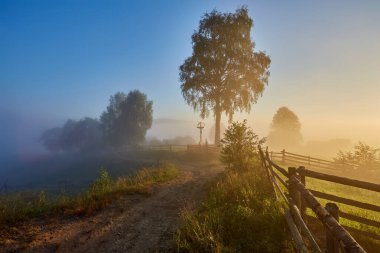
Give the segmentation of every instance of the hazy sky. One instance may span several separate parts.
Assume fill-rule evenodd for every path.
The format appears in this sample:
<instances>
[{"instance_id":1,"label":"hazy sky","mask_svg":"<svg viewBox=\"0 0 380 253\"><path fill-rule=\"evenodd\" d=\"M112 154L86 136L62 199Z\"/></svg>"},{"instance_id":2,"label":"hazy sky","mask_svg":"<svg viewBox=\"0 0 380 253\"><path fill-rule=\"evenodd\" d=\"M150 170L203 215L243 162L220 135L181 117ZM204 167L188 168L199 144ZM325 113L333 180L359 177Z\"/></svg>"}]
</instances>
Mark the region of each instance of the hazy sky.
<instances>
[{"instance_id":1,"label":"hazy sky","mask_svg":"<svg viewBox=\"0 0 380 253\"><path fill-rule=\"evenodd\" d=\"M380 145L380 1L374 1L187 1L33 1L1 0L0 5L0 103L1 129L0 142L14 151L24 151L36 141L43 128L61 124L68 118L78 119L85 116L98 117L108 104L109 96L117 91L142 90L154 101L154 118L180 119L195 125L199 118L184 101L180 92L178 68L191 53L191 36L203 14L215 8L221 11L233 11L241 5L247 5L254 24L252 36L256 44L256 50L264 50L272 59L270 83L250 115L241 115L236 118L248 118L256 132L266 136L272 116L279 107L287 106L297 114L301 120L303 135L306 140L314 139L347 138L366 141L373 145ZM196 129L180 127L178 131L169 131L176 135L196 135ZM170 135L158 128L150 134Z\"/></svg>"}]
</instances>

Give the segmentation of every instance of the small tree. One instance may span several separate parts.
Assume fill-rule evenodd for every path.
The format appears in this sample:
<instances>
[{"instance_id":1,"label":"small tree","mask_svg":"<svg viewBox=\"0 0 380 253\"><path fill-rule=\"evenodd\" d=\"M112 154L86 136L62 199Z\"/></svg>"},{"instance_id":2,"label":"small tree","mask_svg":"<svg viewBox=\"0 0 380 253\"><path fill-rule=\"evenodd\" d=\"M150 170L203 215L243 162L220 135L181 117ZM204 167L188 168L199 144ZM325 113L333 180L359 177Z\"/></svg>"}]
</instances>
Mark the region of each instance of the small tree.
<instances>
[{"instance_id":1,"label":"small tree","mask_svg":"<svg viewBox=\"0 0 380 253\"><path fill-rule=\"evenodd\" d=\"M245 171L251 168L257 158L257 146L262 144L265 142L265 138L261 139L247 126L247 122L245 119L242 123L236 122L232 122L225 132L225 137L221 141L222 148L221 153L221 160L227 167L227 169L238 171Z\"/></svg>"}]
</instances>

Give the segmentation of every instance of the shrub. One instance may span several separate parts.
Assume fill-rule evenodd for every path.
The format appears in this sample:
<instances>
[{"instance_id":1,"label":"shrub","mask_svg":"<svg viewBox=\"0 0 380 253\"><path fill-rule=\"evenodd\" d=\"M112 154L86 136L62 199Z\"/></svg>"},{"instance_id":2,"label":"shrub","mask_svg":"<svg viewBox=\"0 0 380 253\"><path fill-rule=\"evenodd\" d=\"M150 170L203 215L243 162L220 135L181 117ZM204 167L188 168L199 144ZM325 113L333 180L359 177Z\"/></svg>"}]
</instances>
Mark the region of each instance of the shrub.
<instances>
[{"instance_id":1,"label":"shrub","mask_svg":"<svg viewBox=\"0 0 380 253\"><path fill-rule=\"evenodd\" d=\"M221 161L226 165L227 169L239 171L246 171L250 168L252 168L254 164L257 159L257 145L262 145L265 141L265 139L260 139L247 125L247 121L245 120L241 123L237 122L233 122L228 128L225 133L225 137L221 141L222 148L221 153Z\"/></svg>"},{"instance_id":2,"label":"shrub","mask_svg":"<svg viewBox=\"0 0 380 253\"><path fill-rule=\"evenodd\" d=\"M375 170L380 170L380 160L379 149L370 146L364 143L360 142L354 147L354 152L347 152L339 151L336 158L334 158L334 161L339 164L346 164L351 165L353 164L357 166L360 171L364 170L368 171Z\"/></svg>"}]
</instances>

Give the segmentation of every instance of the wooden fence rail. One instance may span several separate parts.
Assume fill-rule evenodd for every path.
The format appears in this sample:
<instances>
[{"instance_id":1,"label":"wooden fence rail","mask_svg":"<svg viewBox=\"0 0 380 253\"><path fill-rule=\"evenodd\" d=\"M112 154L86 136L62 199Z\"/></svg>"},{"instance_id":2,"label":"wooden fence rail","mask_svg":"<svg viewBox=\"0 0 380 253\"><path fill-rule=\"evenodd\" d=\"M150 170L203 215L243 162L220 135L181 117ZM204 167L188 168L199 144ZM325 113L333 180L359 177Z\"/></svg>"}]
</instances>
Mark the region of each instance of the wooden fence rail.
<instances>
[{"instance_id":1,"label":"wooden fence rail","mask_svg":"<svg viewBox=\"0 0 380 253\"><path fill-rule=\"evenodd\" d=\"M274 161L280 162L284 164L287 164L299 166L306 166L310 168L316 168L324 170L330 170L335 171L345 169L358 169L358 164L344 162L331 161L314 157L301 155L289 152L283 150L280 152L270 152L270 159Z\"/></svg>"},{"instance_id":2,"label":"wooden fence rail","mask_svg":"<svg viewBox=\"0 0 380 253\"><path fill-rule=\"evenodd\" d=\"M207 144L209 145L197 145L193 144L185 145L179 145L165 144L163 145L141 145L136 147L132 147L128 149L134 150L147 151L167 151L171 152L190 151L220 152L220 147L213 145Z\"/></svg>"},{"instance_id":3,"label":"wooden fence rail","mask_svg":"<svg viewBox=\"0 0 380 253\"><path fill-rule=\"evenodd\" d=\"M321 252L319 245L315 245L316 241L312 235L305 219L307 217L312 220L317 220L324 225L326 232L326 243L324 247L327 253L348 252L365 252L350 233L359 234L376 240L380 240L380 235L368 231L341 225L339 222L339 217L365 225L380 228L380 221L370 219L366 217L361 217L355 214L340 211L338 206L334 203L327 203L324 208L317 199L317 198L344 204L366 210L380 212L380 206L337 196L319 191L306 189L306 180L307 177L376 192L380 192L380 185L368 182L342 177L327 174L306 169L302 165L298 168L290 167L287 170L278 165L275 161L280 161L289 160L288 156L292 156L294 161L300 161L312 164L316 161L321 164L328 164L329 161L285 152L285 151L279 153L264 151L259 146L259 154L263 164L273 185L273 189L277 192L276 196L282 196L288 206L290 212L294 223L307 240L313 252ZM298 252L304 252L303 244L299 240L297 234L293 230L292 235L296 235L296 248ZM317 218L311 216L306 213L306 209L311 209L314 214ZM291 221L286 217L289 227L294 229ZM338 165L336 163L330 162L332 168L332 164Z\"/></svg>"}]
</instances>

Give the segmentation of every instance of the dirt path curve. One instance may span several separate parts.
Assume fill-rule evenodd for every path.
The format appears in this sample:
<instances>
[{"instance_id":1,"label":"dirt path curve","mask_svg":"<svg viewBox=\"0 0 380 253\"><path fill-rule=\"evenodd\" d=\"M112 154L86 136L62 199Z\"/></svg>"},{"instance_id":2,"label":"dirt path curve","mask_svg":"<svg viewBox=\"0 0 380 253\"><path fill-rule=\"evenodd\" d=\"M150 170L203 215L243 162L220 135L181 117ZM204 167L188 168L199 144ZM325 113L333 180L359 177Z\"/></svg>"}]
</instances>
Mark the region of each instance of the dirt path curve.
<instances>
[{"instance_id":1,"label":"dirt path curve","mask_svg":"<svg viewBox=\"0 0 380 253\"><path fill-rule=\"evenodd\" d=\"M199 165L180 163L181 172L178 178L167 183L152 187L150 196L132 195L123 197L118 200L98 214L93 217L62 222L51 222L34 227L36 236L21 249L16 249L15 252L132 252L176 252L176 247L173 241L173 235L178 225L179 210L189 204L195 202L204 196L205 188L221 171L220 166L205 164L197 164Z\"/></svg>"}]
</instances>

